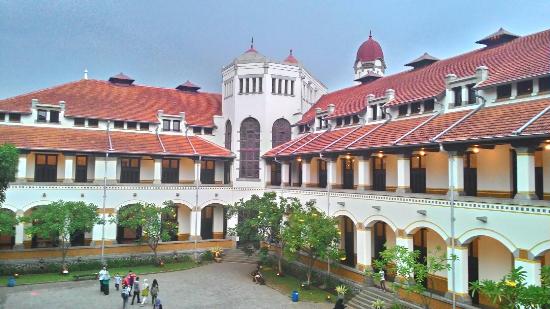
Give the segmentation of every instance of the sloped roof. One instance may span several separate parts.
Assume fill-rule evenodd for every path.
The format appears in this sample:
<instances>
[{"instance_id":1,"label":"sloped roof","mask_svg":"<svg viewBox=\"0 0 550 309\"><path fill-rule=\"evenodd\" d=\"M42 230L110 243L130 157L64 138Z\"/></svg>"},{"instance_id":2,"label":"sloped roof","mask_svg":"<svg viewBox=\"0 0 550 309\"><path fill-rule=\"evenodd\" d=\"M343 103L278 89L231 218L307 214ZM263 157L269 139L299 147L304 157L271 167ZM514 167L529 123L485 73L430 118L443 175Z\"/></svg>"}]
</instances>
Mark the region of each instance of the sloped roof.
<instances>
[{"instance_id":1,"label":"sloped roof","mask_svg":"<svg viewBox=\"0 0 550 309\"><path fill-rule=\"evenodd\" d=\"M120 86L107 81L93 80L83 80L68 83L6 99L0 100L0 111L7 111L28 113L31 109L31 99L38 99L40 103L58 105L60 101L65 101L65 116L72 117L83 117L105 119L148 122L158 122L157 115L157 110L163 110L165 114L176 115L184 111L186 120L190 125L199 126L214 126L213 115L222 115L221 104L221 95L212 93L199 93L185 92L174 89L136 85L126 86Z\"/></svg>"},{"instance_id":2,"label":"sloped roof","mask_svg":"<svg viewBox=\"0 0 550 309\"><path fill-rule=\"evenodd\" d=\"M308 133L267 152L263 157L285 157L309 154L334 152L338 153L355 150L364 150L405 146L414 146L433 145L439 143L488 140L502 138L534 136L550 136L550 99L546 98L517 103L496 105L472 110L460 110L442 114L422 115L393 120L382 123L373 123L360 126L340 128L331 131ZM516 131L526 126L520 133Z\"/></svg>"},{"instance_id":3,"label":"sloped roof","mask_svg":"<svg viewBox=\"0 0 550 309\"><path fill-rule=\"evenodd\" d=\"M113 131L108 133L103 130L41 127L18 125L0 125L0 144L9 143L21 149L32 150L50 150L84 152L106 152L112 144L112 153L189 156L232 157L231 152L200 137L195 136L171 135L162 134L158 136L151 133L140 133Z\"/></svg>"},{"instance_id":4,"label":"sloped roof","mask_svg":"<svg viewBox=\"0 0 550 309\"><path fill-rule=\"evenodd\" d=\"M330 117L338 117L362 112L366 107L366 96L372 93L376 97L383 97L387 89L395 89L395 98L387 104L390 106L432 98L443 93L445 89L445 76L451 73L456 74L459 78L474 75L477 67L486 66L489 70L489 78L478 85L478 87L484 87L529 77L550 74L550 29L534 34L522 37L494 47L488 47L479 49L447 59L440 60L428 66L383 77L365 84L358 85L328 93L321 97L303 116L298 124L309 123L315 119L315 111L318 107L325 111L330 103L335 105L335 111Z\"/></svg>"}]
</instances>

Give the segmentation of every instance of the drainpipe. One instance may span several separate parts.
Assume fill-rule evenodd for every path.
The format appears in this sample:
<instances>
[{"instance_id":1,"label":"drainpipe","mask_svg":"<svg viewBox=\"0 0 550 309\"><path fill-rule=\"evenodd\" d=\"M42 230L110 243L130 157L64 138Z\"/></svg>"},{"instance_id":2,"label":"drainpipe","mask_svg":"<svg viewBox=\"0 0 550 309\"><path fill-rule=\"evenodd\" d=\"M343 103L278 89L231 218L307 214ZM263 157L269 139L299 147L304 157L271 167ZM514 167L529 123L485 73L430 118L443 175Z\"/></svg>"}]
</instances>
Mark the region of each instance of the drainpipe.
<instances>
[{"instance_id":1,"label":"drainpipe","mask_svg":"<svg viewBox=\"0 0 550 309\"><path fill-rule=\"evenodd\" d=\"M107 179L106 175L107 171L107 162L109 155L109 151L113 150L112 146L112 142L110 136L110 121L107 121L107 136L109 144L109 149L105 152L104 173L103 189L102 206L102 229L101 252L101 260L102 264L105 264L104 256L105 240L105 232L106 216L105 212L106 208L106 195Z\"/></svg>"},{"instance_id":2,"label":"drainpipe","mask_svg":"<svg viewBox=\"0 0 550 309\"><path fill-rule=\"evenodd\" d=\"M197 226L198 222L199 198L199 193L200 171L200 165L195 164L196 171L195 172L196 178L197 178L195 182L195 226L194 249L195 261L198 261L197 243L198 241L198 230ZM199 164L201 161L201 157L199 154L198 158Z\"/></svg>"},{"instance_id":3,"label":"drainpipe","mask_svg":"<svg viewBox=\"0 0 550 309\"><path fill-rule=\"evenodd\" d=\"M327 215L330 216L331 195L331 187L329 183L327 178ZM329 278L330 280L330 273L331 269L330 264L331 263L330 256L327 260L327 283ZM327 170L328 168L328 160L325 158L323 158L323 155L321 151L319 154L319 159L324 161L327 162Z\"/></svg>"}]
</instances>

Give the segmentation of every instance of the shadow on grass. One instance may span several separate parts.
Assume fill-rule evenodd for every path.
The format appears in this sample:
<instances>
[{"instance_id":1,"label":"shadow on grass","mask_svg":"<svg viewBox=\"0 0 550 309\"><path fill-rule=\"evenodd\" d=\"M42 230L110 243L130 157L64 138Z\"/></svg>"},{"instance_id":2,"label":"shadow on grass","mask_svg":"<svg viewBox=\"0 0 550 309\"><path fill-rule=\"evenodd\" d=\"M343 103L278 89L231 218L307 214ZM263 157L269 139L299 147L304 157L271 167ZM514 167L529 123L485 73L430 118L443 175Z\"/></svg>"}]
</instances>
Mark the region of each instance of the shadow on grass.
<instances>
[{"instance_id":1,"label":"shadow on grass","mask_svg":"<svg viewBox=\"0 0 550 309\"><path fill-rule=\"evenodd\" d=\"M318 303L327 302L327 295L331 295L331 302L335 302L336 295L312 286L308 289L304 289L301 287L302 281L297 278L287 274L283 277L277 276L276 272L272 267L263 266L261 272L266 280L266 285L290 297L293 290L299 291L299 296L301 301L314 302Z\"/></svg>"}]
</instances>

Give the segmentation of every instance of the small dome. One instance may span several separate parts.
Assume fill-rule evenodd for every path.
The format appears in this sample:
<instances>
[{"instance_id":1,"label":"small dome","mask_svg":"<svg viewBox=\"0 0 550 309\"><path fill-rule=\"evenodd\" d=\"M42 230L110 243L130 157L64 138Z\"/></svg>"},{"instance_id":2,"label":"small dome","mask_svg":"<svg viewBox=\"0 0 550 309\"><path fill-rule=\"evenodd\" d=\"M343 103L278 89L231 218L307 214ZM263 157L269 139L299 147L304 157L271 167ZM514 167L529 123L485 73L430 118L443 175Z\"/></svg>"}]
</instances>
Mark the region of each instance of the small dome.
<instances>
[{"instance_id":1,"label":"small dome","mask_svg":"<svg viewBox=\"0 0 550 309\"><path fill-rule=\"evenodd\" d=\"M187 80L186 82L176 87L176 89L187 92L198 92L198 91L201 87Z\"/></svg>"},{"instance_id":2,"label":"small dome","mask_svg":"<svg viewBox=\"0 0 550 309\"><path fill-rule=\"evenodd\" d=\"M384 59L383 51L379 43L373 39L370 33L368 40L362 43L357 52L356 62L360 61L363 62L367 62L374 61L378 59Z\"/></svg>"},{"instance_id":3,"label":"small dome","mask_svg":"<svg viewBox=\"0 0 550 309\"><path fill-rule=\"evenodd\" d=\"M109 82L113 83L114 84L131 85L134 81L135 80L126 75L121 72L122 73L120 73L109 78Z\"/></svg>"},{"instance_id":4,"label":"small dome","mask_svg":"<svg viewBox=\"0 0 550 309\"><path fill-rule=\"evenodd\" d=\"M293 51L294 50L290 49L290 53L289 54L285 59L283 62L286 64L297 64L299 63L297 59L293 56Z\"/></svg>"}]
</instances>

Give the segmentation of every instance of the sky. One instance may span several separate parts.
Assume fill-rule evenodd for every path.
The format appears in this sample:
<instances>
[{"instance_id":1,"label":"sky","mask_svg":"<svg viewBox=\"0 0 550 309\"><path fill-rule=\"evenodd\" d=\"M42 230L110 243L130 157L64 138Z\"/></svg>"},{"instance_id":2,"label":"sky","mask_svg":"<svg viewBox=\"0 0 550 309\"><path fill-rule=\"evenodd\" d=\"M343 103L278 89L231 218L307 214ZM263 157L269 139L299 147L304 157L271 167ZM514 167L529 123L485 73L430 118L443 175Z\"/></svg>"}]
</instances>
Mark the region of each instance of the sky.
<instances>
[{"instance_id":1,"label":"sky","mask_svg":"<svg viewBox=\"0 0 550 309\"><path fill-rule=\"evenodd\" d=\"M268 1L144 1L140 0L94 1L42 1L0 0L0 99L81 79L85 68L89 70L89 78L105 80L121 71L135 79L136 83L171 88L189 80L203 87L202 91L221 92L221 68L247 49L253 36L256 49L270 59L283 60L292 48L297 59L332 91L353 85L353 65L358 47L367 39L371 29L374 38L381 44L387 66L386 75L405 70L404 64L426 52L441 59L481 47L474 42L502 27L516 34L525 35L550 28L550 0L535 0L527 2L502 0L492 1L424 1L416 0L388 1L324 1L320 0Z\"/></svg>"}]
</instances>

